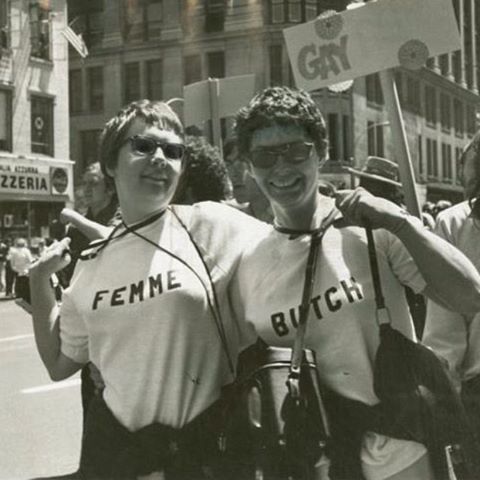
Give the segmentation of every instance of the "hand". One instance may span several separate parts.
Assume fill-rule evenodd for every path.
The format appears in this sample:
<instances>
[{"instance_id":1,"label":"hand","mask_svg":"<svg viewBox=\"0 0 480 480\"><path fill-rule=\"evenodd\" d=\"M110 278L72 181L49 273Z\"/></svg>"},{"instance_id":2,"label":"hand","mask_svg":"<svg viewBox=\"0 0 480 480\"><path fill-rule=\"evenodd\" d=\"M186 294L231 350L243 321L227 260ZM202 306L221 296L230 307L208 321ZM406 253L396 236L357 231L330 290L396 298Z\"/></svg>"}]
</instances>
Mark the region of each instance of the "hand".
<instances>
[{"instance_id":1,"label":"hand","mask_svg":"<svg viewBox=\"0 0 480 480\"><path fill-rule=\"evenodd\" d=\"M340 190L336 192L336 206L343 215L342 221L335 224L337 227L353 225L358 226L365 227L369 226L373 229L384 228L394 233L398 230L405 220L406 212L394 203L383 198L374 196L362 187L359 187L354 190Z\"/></svg>"},{"instance_id":2,"label":"hand","mask_svg":"<svg viewBox=\"0 0 480 480\"><path fill-rule=\"evenodd\" d=\"M63 208L60 214L60 221L65 224L70 223L88 238L90 241L107 238L112 229L102 225L86 218L79 213L71 209Z\"/></svg>"},{"instance_id":3,"label":"hand","mask_svg":"<svg viewBox=\"0 0 480 480\"><path fill-rule=\"evenodd\" d=\"M49 277L60 270L66 267L71 261L71 257L69 247L71 240L70 238L65 238L58 242L54 242L30 268L30 277L39 274Z\"/></svg>"}]
</instances>

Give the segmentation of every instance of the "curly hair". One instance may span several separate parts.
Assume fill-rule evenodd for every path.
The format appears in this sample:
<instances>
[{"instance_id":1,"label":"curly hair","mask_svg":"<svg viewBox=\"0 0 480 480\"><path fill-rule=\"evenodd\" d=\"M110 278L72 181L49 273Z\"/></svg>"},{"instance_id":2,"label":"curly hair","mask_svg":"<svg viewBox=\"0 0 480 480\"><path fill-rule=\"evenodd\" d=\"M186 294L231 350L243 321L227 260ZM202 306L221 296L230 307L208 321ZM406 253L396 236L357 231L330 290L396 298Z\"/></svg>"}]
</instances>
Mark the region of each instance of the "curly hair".
<instances>
[{"instance_id":1,"label":"curly hair","mask_svg":"<svg viewBox=\"0 0 480 480\"><path fill-rule=\"evenodd\" d=\"M219 149L210 145L204 137L188 136L185 139L185 148L184 165L175 196L172 202L181 204L188 202L186 197L188 189L194 202L207 201L218 201L225 200L229 192L229 182L227 169L221 157Z\"/></svg>"},{"instance_id":2,"label":"curly hair","mask_svg":"<svg viewBox=\"0 0 480 480\"><path fill-rule=\"evenodd\" d=\"M118 160L118 153L126 138L125 138L128 131L135 119L140 118L149 126L155 126L161 129L172 131L179 136L183 138L184 132L182 124L175 113L166 103L159 101L151 101L147 99L135 101L126 106L107 122L101 135L99 149L99 155L100 163L103 174L107 177L112 177L107 171L116 167Z\"/></svg>"},{"instance_id":3,"label":"curly hair","mask_svg":"<svg viewBox=\"0 0 480 480\"><path fill-rule=\"evenodd\" d=\"M275 125L296 125L304 128L307 134L314 143L318 154L322 160L325 156L327 144L325 122L323 117L317 105L307 92L283 86L268 87L253 98L247 106L243 108L236 114L235 131L238 141L238 148L241 155L249 155L253 133L257 130Z\"/></svg>"},{"instance_id":4,"label":"curly hair","mask_svg":"<svg viewBox=\"0 0 480 480\"><path fill-rule=\"evenodd\" d=\"M465 148L460 158L460 165L464 166L466 159L467 153L473 150L475 154L475 172L476 174L475 187L472 192L467 199L469 203L472 210L472 217L480 220L480 131L478 131L470 142Z\"/></svg>"}]
</instances>

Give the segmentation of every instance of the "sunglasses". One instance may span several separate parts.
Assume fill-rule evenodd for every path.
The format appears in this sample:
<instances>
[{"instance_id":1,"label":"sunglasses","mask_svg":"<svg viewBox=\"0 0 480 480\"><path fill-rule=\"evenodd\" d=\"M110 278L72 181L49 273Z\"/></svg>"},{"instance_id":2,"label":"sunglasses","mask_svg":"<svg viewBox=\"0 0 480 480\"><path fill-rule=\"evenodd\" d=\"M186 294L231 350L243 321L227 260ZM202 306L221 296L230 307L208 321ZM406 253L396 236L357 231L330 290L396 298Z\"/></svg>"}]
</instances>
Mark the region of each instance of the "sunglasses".
<instances>
[{"instance_id":1,"label":"sunglasses","mask_svg":"<svg viewBox=\"0 0 480 480\"><path fill-rule=\"evenodd\" d=\"M159 146L161 148L166 158L172 160L182 160L185 150L185 145L178 143L161 142L154 139L155 138L139 135L135 135L126 139L125 142L129 141L133 152L143 156L153 156Z\"/></svg>"},{"instance_id":2,"label":"sunglasses","mask_svg":"<svg viewBox=\"0 0 480 480\"><path fill-rule=\"evenodd\" d=\"M250 152L250 161L253 167L263 169L268 169L274 166L277 162L279 157L282 156L288 163L295 164L300 164L310 157L313 147L313 143L307 142L294 142L290 143L287 143L274 148L259 148Z\"/></svg>"}]
</instances>

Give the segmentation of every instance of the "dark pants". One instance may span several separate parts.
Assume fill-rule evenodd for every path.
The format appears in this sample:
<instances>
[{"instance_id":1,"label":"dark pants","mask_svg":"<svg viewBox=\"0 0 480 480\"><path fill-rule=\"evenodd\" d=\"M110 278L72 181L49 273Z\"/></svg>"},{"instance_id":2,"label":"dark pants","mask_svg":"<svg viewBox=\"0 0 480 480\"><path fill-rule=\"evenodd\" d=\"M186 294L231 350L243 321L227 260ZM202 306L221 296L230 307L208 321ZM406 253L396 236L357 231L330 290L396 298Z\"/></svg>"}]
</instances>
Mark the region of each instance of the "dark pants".
<instances>
[{"instance_id":1,"label":"dark pants","mask_svg":"<svg viewBox=\"0 0 480 480\"><path fill-rule=\"evenodd\" d=\"M13 292L13 287L15 280L16 274L14 270L11 267L10 261L7 261L5 267L5 278L6 288L5 292L7 296L12 294Z\"/></svg>"},{"instance_id":2,"label":"dark pants","mask_svg":"<svg viewBox=\"0 0 480 480\"><path fill-rule=\"evenodd\" d=\"M30 299L30 295L29 280L28 276L18 275L17 274L15 284L15 294L16 298L24 299L27 303L31 303Z\"/></svg>"}]
</instances>

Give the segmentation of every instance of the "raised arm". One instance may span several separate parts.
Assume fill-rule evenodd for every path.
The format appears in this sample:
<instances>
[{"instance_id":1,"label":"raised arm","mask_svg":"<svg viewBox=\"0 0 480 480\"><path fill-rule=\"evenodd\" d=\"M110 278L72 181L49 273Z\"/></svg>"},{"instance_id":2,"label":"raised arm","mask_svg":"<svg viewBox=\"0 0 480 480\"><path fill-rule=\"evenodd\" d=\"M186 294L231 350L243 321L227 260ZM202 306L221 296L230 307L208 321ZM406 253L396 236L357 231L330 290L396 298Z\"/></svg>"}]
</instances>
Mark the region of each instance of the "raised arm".
<instances>
[{"instance_id":1,"label":"raised arm","mask_svg":"<svg viewBox=\"0 0 480 480\"><path fill-rule=\"evenodd\" d=\"M395 235L401 240L412 257L427 284L423 293L437 303L451 310L464 313L474 313L480 310L480 275L469 259L455 247L428 230L424 228L422 221L408 214L398 206L387 200L372 195L361 187L351 191L341 191L337 193L336 205L343 214L345 223L361 226L369 225L373 228L383 228Z\"/></svg>"},{"instance_id":2,"label":"raised arm","mask_svg":"<svg viewBox=\"0 0 480 480\"><path fill-rule=\"evenodd\" d=\"M51 275L63 268L69 263L68 247L69 239L64 239L51 247L42 258L30 268L30 283L32 310L33 325L36 344L41 358L52 380L57 381L68 378L83 366L63 355L60 349L59 318L59 307L56 301L50 282Z\"/></svg>"}]
</instances>

